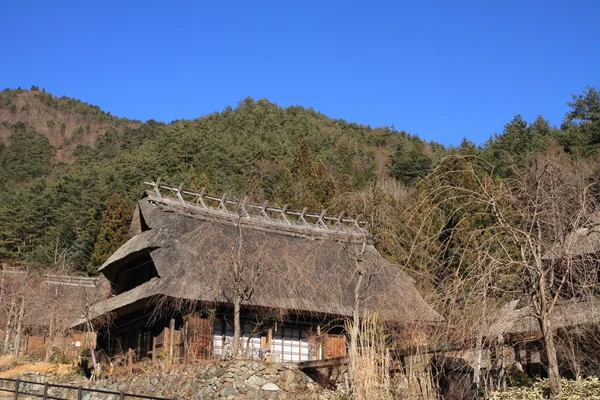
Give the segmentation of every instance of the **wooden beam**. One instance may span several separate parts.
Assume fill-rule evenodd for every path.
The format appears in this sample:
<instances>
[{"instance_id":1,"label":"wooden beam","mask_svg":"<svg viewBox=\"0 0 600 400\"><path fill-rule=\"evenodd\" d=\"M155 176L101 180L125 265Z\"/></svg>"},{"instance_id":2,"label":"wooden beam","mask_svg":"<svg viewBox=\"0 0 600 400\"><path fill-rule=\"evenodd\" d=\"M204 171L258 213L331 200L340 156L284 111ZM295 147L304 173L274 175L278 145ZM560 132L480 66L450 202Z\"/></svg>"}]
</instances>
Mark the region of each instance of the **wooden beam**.
<instances>
[{"instance_id":1,"label":"wooden beam","mask_svg":"<svg viewBox=\"0 0 600 400\"><path fill-rule=\"evenodd\" d=\"M283 222L289 225L291 225L291 223L287 217L286 214L287 210L289 205L287 204L286 203L282 209L280 209L281 218Z\"/></svg>"},{"instance_id":2,"label":"wooden beam","mask_svg":"<svg viewBox=\"0 0 600 400\"><path fill-rule=\"evenodd\" d=\"M176 191L176 195L177 197L184 207L186 207L186 203L181 194L183 189L183 184L182 182Z\"/></svg>"},{"instance_id":3,"label":"wooden beam","mask_svg":"<svg viewBox=\"0 0 600 400\"><path fill-rule=\"evenodd\" d=\"M200 205L203 209L207 209L207 207L205 203L204 202L203 198L206 193L206 189L204 188L202 188L200 193L197 194L197 199L196 204Z\"/></svg>"},{"instance_id":4,"label":"wooden beam","mask_svg":"<svg viewBox=\"0 0 600 400\"><path fill-rule=\"evenodd\" d=\"M265 201L260 209L260 212L264 219L268 222L270 222L270 219L268 215L267 214L266 210L268 203L269 202Z\"/></svg>"},{"instance_id":5,"label":"wooden beam","mask_svg":"<svg viewBox=\"0 0 600 400\"><path fill-rule=\"evenodd\" d=\"M160 198L162 198L162 196L159 190L160 186L161 179L162 178L158 177L154 185L154 193Z\"/></svg>"},{"instance_id":6,"label":"wooden beam","mask_svg":"<svg viewBox=\"0 0 600 400\"><path fill-rule=\"evenodd\" d=\"M302 370L308 369L312 369L325 368L344 365L348 362L348 357L333 357L335 358L330 358L322 360L303 361L298 363L298 368Z\"/></svg>"},{"instance_id":7,"label":"wooden beam","mask_svg":"<svg viewBox=\"0 0 600 400\"><path fill-rule=\"evenodd\" d=\"M304 217L307 211L307 210L306 206L302 211L300 215L299 216L299 220L301 221L303 225L308 226L310 226L309 225L305 219Z\"/></svg>"},{"instance_id":8,"label":"wooden beam","mask_svg":"<svg viewBox=\"0 0 600 400\"><path fill-rule=\"evenodd\" d=\"M317 223L319 225L324 229L327 230L329 230L329 228L325 223L323 218L325 217L327 210L328 209L323 209L318 218Z\"/></svg>"}]
</instances>

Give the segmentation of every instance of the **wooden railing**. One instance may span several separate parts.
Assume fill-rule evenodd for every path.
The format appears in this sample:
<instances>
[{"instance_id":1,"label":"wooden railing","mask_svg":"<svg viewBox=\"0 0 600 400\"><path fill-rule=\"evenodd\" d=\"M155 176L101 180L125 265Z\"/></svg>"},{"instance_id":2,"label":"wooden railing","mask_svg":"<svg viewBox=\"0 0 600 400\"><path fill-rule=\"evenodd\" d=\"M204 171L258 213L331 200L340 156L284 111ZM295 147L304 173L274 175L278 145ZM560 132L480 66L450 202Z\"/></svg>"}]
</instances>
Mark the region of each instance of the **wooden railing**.
<instances>
[{"instance_id":1,"label":"wooden railing","mask_svg":"<svg viewBox=\"0 0 600 400\"><path fill-rule=\"evenodd\" d=\"M355 219L349 218L342 214L335 216L327 214L327 209L319 213L309 212L306 207L302 210L292 210L286 205L282 207L269 206L267 202L260 204L249 203L248 198L240 200L231 199L224 195L220 197L209 194L203 189L199 192L184 189L183 184L178 187L162 184L159 177L156 182L143 182L153 188L148 193L151 200L169 205L178 205L191 212L202 212L216 216L220 215L230 218L240 218L252 222L307 231L307 230L322 233L342 234L361 237L366 236L365 223L360 222L360 216Z\"/></svg>"},{"instance_id":2,"label":"wooden railing","mask_svg":"<svg viewBox=\"0 0 600 400\"><path fill-rule=\"evenodd\" d=\"M165 398L128 393L121 391L119 392L100 389L94 389L81 386L73 386L56 384L42 383L35 382L17 379L0 378L0 392L9 393L14 400L18 400L20 395L23 398L35 397L44 399L59 400L64 400L76 398L78 400L83 400L84 393L97 393L105 395L106 397L110 396L114 399L118 399L122 400L126 398L157 400L172 400ZM51 396L49 392L51 388L65 389L77 395L75 396L61 397ZM26 388L25 385L36 386L40 388L34 392L32 388Z\"/></svg>"},{"instance_id":3,"label":"wooden railing","mask_svg":"<svg viewBox=\"0 0 600 400\"><path fill-rule=\"evenodd\" d=\"M77 276L61 275L51 274L45 274L42 276L44 283L58 285L90 287L96 287L98 282L98 278L87 277ZM28 272L23 270L15 269L17 268L4 267L2 270L2 274L6 274L16 276L27 276Z\"/></svg>"}]
</instances>

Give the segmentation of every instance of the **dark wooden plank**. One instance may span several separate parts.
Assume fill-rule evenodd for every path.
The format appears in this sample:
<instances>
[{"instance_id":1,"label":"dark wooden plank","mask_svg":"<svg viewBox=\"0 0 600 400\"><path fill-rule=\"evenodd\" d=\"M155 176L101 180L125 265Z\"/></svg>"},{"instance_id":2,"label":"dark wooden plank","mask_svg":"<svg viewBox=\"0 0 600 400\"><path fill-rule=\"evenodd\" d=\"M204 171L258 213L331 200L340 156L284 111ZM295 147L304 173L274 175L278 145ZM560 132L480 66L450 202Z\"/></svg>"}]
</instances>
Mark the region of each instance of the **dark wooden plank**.
<instances>
[{"instance_id":1,"label":"dark wooden plank","mask_svg":"<svg viewBox=\"0 0 600 400\"><path fill-rule=\"evenodd\" d=\"M336 357L320 360L316 360L299 362L297 365L301 370L310 369L326 368L331 367L340 366L346 364L348 361L347 357Z\"/></svg>"}]
</instances>

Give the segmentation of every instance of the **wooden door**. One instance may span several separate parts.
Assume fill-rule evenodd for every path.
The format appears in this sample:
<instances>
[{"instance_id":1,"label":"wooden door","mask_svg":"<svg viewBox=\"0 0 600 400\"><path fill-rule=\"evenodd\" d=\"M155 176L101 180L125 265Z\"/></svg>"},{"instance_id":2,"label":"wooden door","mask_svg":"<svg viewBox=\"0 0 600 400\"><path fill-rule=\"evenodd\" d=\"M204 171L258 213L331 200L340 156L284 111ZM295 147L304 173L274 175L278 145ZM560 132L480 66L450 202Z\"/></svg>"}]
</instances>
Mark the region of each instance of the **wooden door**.
<instances>
[{"instance_id":1,"label":"wooden door","mask_svg":"<svg viewBox=\"0 0 600 400\"><path fill-rule=\"evenodd\" d=\"M324 359L330 358L346 356L346 340L345 335L331 334L326 334L324 342Z\"/></svg>"},{"instance_id":2,"label":"wooden door","mask_svg":"<svg viewBox=\"0 0 600 400\"><path fill-rule=\"evenodd\" d=\"M209 319L203 318L197 313L190 314L185 317L185 355L188 361L191 361L211 358L212 354L213 336L213 324Z\"/></svg>"}]
</instances>

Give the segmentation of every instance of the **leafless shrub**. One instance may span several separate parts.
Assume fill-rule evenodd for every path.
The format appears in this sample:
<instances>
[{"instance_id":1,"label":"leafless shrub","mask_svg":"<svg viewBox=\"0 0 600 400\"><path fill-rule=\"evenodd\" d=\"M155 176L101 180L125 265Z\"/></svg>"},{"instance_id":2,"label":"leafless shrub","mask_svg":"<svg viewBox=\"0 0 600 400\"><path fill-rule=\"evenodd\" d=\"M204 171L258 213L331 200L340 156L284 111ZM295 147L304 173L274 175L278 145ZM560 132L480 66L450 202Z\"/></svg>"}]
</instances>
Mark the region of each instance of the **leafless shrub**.
<instances>
[{"instance_id":1,"label":"leafless shrub","mask_svg":"<svg viewBox=\"0 0 600 400\"><path fill-rule=\"evenodd\" d=\"M560 391L560 383L553 324L556 305L567 299L584 299L597 291L596 261L594 254L582 251L579 235L597 224L595 220L597 209L594 193L595 185L584 164L569 159L558 150L552 148L545 153L538 155L532 167L512 179L500 181L485 173L473 159L454 156L442 161L436 170L420 186L420 200L413 208L414 239L408 259L422 266L428 266L433 285L437 286L439 295L438 310L445 312L452 327L464 326L465 337L477 336L476 345L480 350L487 335L486 328L497 309L498 303L514 297L521 298L532 309L541 331L546 351L550 384L554 395ZM478 378L476 365L475 384Z\"/></svg>"}]
</instances>

